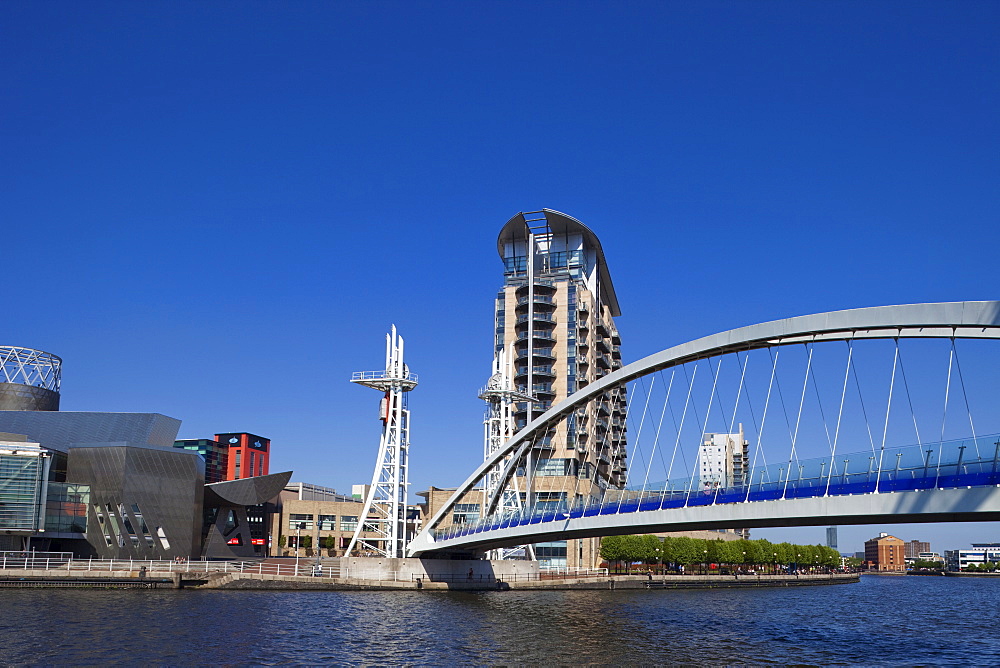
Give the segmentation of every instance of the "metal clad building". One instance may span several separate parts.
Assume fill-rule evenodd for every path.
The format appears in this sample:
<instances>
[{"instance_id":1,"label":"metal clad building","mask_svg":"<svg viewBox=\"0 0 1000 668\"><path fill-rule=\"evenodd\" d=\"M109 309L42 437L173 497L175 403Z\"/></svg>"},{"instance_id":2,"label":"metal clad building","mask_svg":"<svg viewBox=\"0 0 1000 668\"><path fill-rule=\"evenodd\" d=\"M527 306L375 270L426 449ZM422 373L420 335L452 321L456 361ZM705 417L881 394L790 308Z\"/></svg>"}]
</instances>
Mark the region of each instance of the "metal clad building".
<instances>
[{"instance_id":1,"label":"metal clad building","mask_svg":"<svg viewBox=\"0 0 1000 668\"><path fill-rule=\"evenodd\" d=\"M166 447L172 447L181 424L179 420L155 413L66 412L26 411L0 411L0 432L24 434L44 447L67 452L72 443L127 442Z\"/></svg>"},{"instance_id":2,"label":"metal clad building","mask_svg":"<svg viewBox=\"0 0 1000 668\"><path fill-rule=\"evenodd\" d=\"M68 480L89 483L91 491L87 513L88 541L101 558L169 559L178 556L187 557L200 553L204 486L204 462L197 453L174 448L166 448L134 443L97 443L74 445L69 459Z\"/></svg>"}]
</instances>

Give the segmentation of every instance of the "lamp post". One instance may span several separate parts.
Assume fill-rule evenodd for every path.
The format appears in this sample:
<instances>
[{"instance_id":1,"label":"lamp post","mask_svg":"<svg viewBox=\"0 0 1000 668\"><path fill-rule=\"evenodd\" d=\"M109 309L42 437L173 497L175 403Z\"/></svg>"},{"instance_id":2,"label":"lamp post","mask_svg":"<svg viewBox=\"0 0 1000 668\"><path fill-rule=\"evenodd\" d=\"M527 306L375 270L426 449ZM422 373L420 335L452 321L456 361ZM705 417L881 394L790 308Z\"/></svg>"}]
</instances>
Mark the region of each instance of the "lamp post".
<instances>
[{"instance_id":1,"label":"lamp post","mask_svg":"<svg viewBox=\"0 0 1000 668\"><path fill-rule=\"evenodd\" d=\"M745 549L742 553L743 557L742 561L742 565L745 571L745 569L747 564L746 553Z\"/></svg>"},{"instance_id":2,"label":"lamp post","mask_svg":"<svg viewBox=\"0 0 1000 668\"><path fill-rule=\"evenodd\" d=\"M708 559L707 555L708 551L706 548L704 551L704 574L707 575L708 567Z\"/></svg>"},{"instance_id":3,"label":"lamp post","mask_svg":"<svg viewBox=\"0 0 1000 668\"><path fill-rule=\"evenodd\" d=\"M777 570L777 553L775 552L773 553L773 557L772 568L773 574L776 574Z\"/></svg>"},{"instance_id":4,"label":"lamp post","mask_svg":"<svg viewBox=\"0 0 1000 668\"><path fill-rule=\"evenodd\" d=\"M295 575L298 575L299 558L300 554L301 540L301 531L305 526L305 522L299 522L296 526L296 547L295 570Z\"/></svg>"}]
</instances>

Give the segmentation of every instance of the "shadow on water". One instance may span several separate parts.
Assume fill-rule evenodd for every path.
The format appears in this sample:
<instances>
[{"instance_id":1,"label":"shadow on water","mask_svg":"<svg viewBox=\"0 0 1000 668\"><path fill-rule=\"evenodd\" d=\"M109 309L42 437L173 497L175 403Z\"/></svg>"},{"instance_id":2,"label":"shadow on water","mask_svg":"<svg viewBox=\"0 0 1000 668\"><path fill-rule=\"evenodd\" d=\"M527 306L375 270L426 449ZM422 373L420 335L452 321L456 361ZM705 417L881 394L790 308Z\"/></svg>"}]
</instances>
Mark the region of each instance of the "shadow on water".
<instances>
[{"instance_id":1,"label":"shadow on water","mask_svg":"<svg viewBox=\"0 0 1000 668\"><path fill-rule=\"evenodd\" d=\"M0 594L0 664L223 664L528 664L769 663L914 665L919 664L995 664L1000 645L991 617L1000 604L1000 582L951 578L865 576L858 585L740 590L432 592L91 591L73 590L2 590Z\"/></svg>"}]
</instances>

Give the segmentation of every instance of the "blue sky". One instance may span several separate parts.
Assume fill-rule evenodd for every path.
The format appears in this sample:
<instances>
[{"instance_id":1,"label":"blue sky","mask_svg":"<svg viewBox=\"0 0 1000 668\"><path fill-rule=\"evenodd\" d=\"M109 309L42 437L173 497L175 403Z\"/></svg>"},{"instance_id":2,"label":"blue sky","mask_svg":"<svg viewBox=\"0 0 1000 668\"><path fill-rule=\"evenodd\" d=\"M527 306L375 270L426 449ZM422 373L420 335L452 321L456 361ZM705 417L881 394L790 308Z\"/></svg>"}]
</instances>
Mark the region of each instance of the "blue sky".
<instances>
[{"instance_id":1,"label":"blue sky","mask_svg":"<svg viewBox=\"0 0 1000 668\"><path fill-rule=\"evenodd\" d=\"M379 433L376 393L349 384L350 372L381 367L384 332L395 322L406 340L408 363L422 380L412 397L412 487L456 485L481 458L481 404L475 395L489 374L493 297L502 279L494 242L501 225L516 212L549 207L583 220L601 237L622 307L623 354L628 361L701 335L789 315L888 303L994 299L1000 180L1000 4L989 2L718 2L10 3L0 6L0 247L7 275L2 343L41 348L64 357L64 410L155 411L183 419L183 438L244 429L273 438L272 468L342 490L370 478ZM930 537L936 550L998 537L993 526L907 527L900 537ZM877 528L841 529L841 549L857 549ZM821 528L795 531L807 542L822 541ZM725 272L704 269L720 257L731 265Z\"/></svg>"}]
</instances>

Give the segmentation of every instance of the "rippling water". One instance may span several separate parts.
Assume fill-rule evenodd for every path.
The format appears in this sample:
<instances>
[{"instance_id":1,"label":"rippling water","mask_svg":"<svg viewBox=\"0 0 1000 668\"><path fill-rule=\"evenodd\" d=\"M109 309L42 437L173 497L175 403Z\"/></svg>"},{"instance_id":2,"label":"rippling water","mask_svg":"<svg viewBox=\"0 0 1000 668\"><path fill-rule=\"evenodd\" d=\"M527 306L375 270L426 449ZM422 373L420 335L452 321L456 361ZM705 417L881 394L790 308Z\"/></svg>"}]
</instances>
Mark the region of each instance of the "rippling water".
<instances>
[{"instance_id":1,"label":"rippling water","mask_svg":"<svg viewBox=\"0 0 1000 668\"><path fill-rule=\"evenodd\" d=\"M1000 638L996 616L1000 606L1000 579L866 576L856 585L740 590L509 592L291 592L160 590L0 590L0 664L230 664L410 664L414 665L561 664L765 664L994 665L1000 662Z\"/></svg>"}]
</instances>

